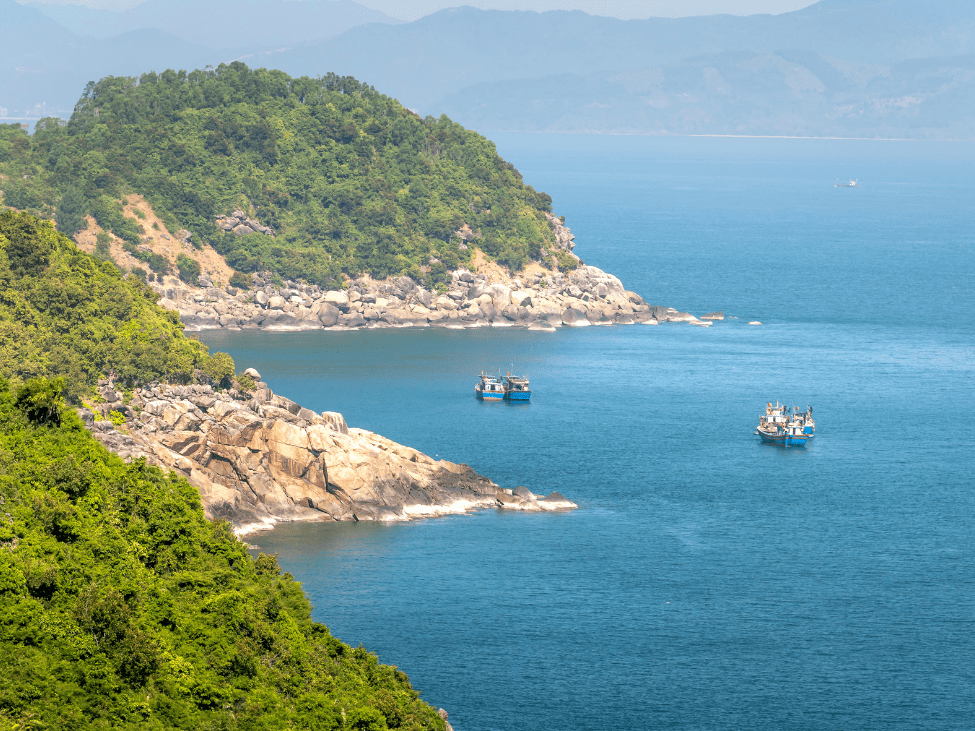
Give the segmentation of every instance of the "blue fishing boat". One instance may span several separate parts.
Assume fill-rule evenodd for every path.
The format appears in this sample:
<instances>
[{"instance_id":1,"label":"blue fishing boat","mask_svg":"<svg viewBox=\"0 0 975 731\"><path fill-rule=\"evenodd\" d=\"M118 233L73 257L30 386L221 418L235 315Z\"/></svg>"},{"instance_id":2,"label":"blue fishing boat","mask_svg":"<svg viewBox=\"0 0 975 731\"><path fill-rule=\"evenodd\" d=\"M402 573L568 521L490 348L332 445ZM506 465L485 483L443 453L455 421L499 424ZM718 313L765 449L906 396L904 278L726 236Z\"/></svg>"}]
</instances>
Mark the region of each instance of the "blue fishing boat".
<instances>
[{"instance_id":1,"label":"blue fishing boat","mask_svg":"<svg viewBox=\"0 0 975 731\"><path fill-rule=\"evenodd\" d=\"M528 378L513 376L509 373L503 379L505 390L505 398L510 402L530 402L531 392Z\"/></svg>"},{"instance_id":2,"label":"blue fishing boat","mask_svg":"<svg viewBox=\"0 0 975 731\"><path fill-rule=\"evenodd\" d=\"M815 423L812 416L812 407L808 406L806 412L800 412L796 406L791 410L777 402L774 406L769 401L766 408L766 413L760 417L760 423L756 432L761 438L764 443L782 446L805 446L807 442L815 437Z\"/></svg>"},{"instance_id":3,"label":"blue fishing boat","mask_svg":"<svg viewBox=\"0 0 975 731\"><path fill-rule=\"evenodd\" d=\"M475 394L478 399L486 401L503 401L505 398L505 386L500 377L487 375L482 371L479 382L475 386Z\"/></svg>"}]
</instances>

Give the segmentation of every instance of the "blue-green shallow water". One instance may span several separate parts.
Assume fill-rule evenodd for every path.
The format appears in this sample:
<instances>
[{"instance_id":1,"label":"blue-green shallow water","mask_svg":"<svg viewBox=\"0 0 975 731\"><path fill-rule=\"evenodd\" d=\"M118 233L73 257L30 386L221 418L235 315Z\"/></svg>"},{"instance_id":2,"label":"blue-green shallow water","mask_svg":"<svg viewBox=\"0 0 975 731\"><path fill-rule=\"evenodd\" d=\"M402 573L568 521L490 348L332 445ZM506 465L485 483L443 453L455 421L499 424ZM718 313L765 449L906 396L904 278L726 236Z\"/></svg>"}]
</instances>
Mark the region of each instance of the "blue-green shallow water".
<instances>
[{"instance_id":1,"label":"blue-green shallow water","mask_svg":"<svg viewBox=\"0 0 975 731\"><path fill-rule=\"evenodd\" d=\"M763 140L681 140L507 136L498 147L536 187L551 192L578 237L580 254L656 302L701 311L720 308L743 317L704 329L685 326L590 328L545 334L513 330L203 334L208 343L261 370L276 391L432 454L468 463L504 486L563 492L581 507L556 516L486 513L392 525L287 525L254 539L302 581L321 619L343 640L364 645L405 670L429 702L448 708L457 731L544 729L968 729L975 714L975 512L972 411L975 388L974 147ZM815 405L819 437L805 450L761 446L752 432L766 399ZM530 406L483 404L473 399L474 372L511 365L531 376L534 393ZM862 191L831 188L837 175L861 177Z\"/></svg>"}]
</instances>

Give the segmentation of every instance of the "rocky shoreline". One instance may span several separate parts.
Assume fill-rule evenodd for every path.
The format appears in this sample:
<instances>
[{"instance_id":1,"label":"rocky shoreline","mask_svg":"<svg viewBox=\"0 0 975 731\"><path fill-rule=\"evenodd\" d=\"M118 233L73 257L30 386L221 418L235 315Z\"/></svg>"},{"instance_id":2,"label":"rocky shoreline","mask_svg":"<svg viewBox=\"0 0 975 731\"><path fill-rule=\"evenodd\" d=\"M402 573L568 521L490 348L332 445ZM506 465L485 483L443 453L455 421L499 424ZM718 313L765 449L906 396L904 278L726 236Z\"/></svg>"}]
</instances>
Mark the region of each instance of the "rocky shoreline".
<instances>
[{"instance_id":1,"label":"rocky shoreline","mask_svg":"<svg viewBox=\"0 0 975 731\"><path fill-rule=\"evenodd\" d=\"M214 275L201 274L195 286L170 276L152 283L163 307L177 311L187 331L218 329L239 330L256 329L280 331L408 327L474 328L487 326L516 327L548 331L564 326L683 322L706 326L713 320L723 319L722 313L710 313L699 318L673 308L650 305L639 294L625 289L620 279L596 267L586 265L573 253L574 237L562 218L546 214L557 244L544 262L531 262L518 278L485 258L475 245L480 234L465 226L455 232L464 249L474 245L472 269L460 268L451 273L450 283L438 285L436 290L421 286L405 275L376 281L367 275L347 280L343 289L330 290L296 281L275 281L269 273L251 275L249 287L215 286ZM274 236L274 230L238 211L216 217L218 227L237 236L252 235ZM566 274L559 270L559 260L554 251L577 267Z\"/></svg>"},{"instance_id":2,"label":"rocky shoreline","mask_svg":"<svg viewBox=\"0 0 975 731\"><path fill-rule=\"evenodd\" d=\"M491 326L550 331L562 326L577 327L591 325L679 322L704 325L724 317L720 312L697 316L671 308L648 305L639 294L625 290L619 279L593 266L582 266L567 275L557 272L536 273L523 279L506 279L496 276L477 275L463 268L452 273L452 282L444 294L425 289L406 276L380 281L362 277L350 281L347 289L327 291L313 285L289 281L277 287L268 276L253 275L253 289L219 288L203 276L197 288L171 277L154 287L161 297L159 305L178 312L187 332L212 329L296 331L300 330L415 327L469 328Z\"/></svg>"},{"instance_id":3,"label":"rocky shoreline","mask_svg":"<svg viewBox=\"0 0 975 731\"><path fill-rule=\"evenodd\" d=\"M144 458L151 464L182 474L199 491L208 518L229 520L239 535L266 530L281 521L399 521L492 508L537 511L567 510L578 507L557 492L543 498L522 487L503 489L466 465L436 459L366 430L349 428L341 414L326 412L318 414L272 392L252 368L245 373L256 381L253 389L221 392L206 385L155 385L137 390L127 404L111 382L98 387L102 402L80 411L83 420L99 441L126 461ZM113 424L112 417L125 418L124 424Z\"/></svg>"}]
</instances>

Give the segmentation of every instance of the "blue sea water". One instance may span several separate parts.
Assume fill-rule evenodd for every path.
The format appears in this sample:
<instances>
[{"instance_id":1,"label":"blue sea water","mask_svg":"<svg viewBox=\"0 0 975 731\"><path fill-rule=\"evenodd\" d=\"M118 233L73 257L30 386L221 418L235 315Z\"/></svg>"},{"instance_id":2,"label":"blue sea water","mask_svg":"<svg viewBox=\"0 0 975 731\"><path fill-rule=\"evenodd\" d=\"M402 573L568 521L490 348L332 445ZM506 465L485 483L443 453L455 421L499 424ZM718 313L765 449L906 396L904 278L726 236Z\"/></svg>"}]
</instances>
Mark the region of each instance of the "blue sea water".
<instances>
[{"instance_id":1,"label":"blue sea water","mask_svg":"<svg viewBox=\"0 0 975 731\"><path fill-rule=\"evenodd\" d=\"M735 317L705 329L682 325L568 328L550 334L507 329L461 331L399 330L329 333L204 333L205 341L260 371L275 391L429 453L468 463L503 486L562 492L581 507L564 514L482 513L401 524L294 524L252 539L302 582L320 619L347 643L362 644L405 671L428 702L446 708L457 731L706 729L968 729L975 727L975 428L975 145L802 140L501 135L497 147L537 189L548 191L577 236L579 254L652 302L700 313L718 308ZM762 446L752 432L766 400L815 406L818 437L804 450ZM499 367L529 374L535 394L529 406L486 404L473 399L474 373ZM863 189L833 188L834 180L859 177Z\"/></svg>"}]
</instances>

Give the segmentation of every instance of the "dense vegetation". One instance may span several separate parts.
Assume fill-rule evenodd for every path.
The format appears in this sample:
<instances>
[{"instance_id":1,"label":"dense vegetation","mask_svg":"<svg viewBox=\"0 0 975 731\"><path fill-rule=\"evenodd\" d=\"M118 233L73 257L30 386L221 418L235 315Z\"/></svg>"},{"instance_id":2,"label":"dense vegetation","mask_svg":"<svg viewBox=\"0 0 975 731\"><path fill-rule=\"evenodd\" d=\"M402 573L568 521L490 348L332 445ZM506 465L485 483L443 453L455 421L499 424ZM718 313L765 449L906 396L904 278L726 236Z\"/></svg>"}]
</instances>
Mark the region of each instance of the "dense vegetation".
<instances>
[{"instance_id":1,"label":"dense vegetation","mask_svg":"<svg viewBox=\"0 0 975 731\"><path fill-rule=\"evenodd\" d=\"M0 729L291 729L379 731L387 729L444 729L434 710L421 702L403 672L379 664L373 654L344 645L310 617L310 607L299 585L267 555L253 560L226 524L205 520L196 490L185 481L138 461L130 465L104 450L60 400L61 382L32 381L14 392L0 377L0 678Z\"/></svg>"},{"instance_id":2,"label":"dense vegetation","mask_svg":"<svg viewBox=\"0 0 975 731\"><path fill-rule=\"evenodd\" d=\"M0 729L175 729L444 730L444 722L418 696L403 673L333 638L325 626L311 621L309 605L299 585L268 556L251 558L228 524L206 521L197 491L184 480L137 461L129 465L105 450L88 432L63 395L85 395L94 379L114 371L117 382L206 377L225 384L235 376L233 360L184 337L176 316L155 306L156 296L134 276L123 277L117 267L80 251L49 222L9 212L0 215L0 679Z\"/></svg>"},{"instance_id":3,"label":"dense vegetation","mask_svg":"<svg viewBox=\"0 0 975 731\"><path fill-rule=\"evenodd\" d=\"M17 382L44 376L65 378L67 396L76 399L88 393L99 378L112 374L118 382L129 385L162 379L185 382L193 377L195 371L226 376L227 354L210 355L203 344L185 337L177 314L155 306L159 296L135 276L124 276L116 266L80 251L68 238L54 230L53 225L25 213L8 212L0 213L0 374Z\"/></svg>"},{"instance_id":4,"label":"dense vegetation","mask_svg":"<svg viewBox=\"0 0 975 731\"><path fill-rule=\"evenodd\" d=\"M211 242L234 268L245 273L267 267L281 275L330 286L343 274L369 273L378 278L402 271L417 279L436 280L472 255L453 234L465 223L482 237L475 242L486 254L517 271L555 241L543 213L551 210L551 197L526 186L517 170L498 156L494 144L444 117L423 119L390 98L349 77L292 78L280 71L252 70L237 62L204 71L151 73L138 78L108 78L88 85L67 125L53 119L42 120L31 137L15 125L0 126L0 159L4 204L51 217L59 209L66 225L75 225L81 209L133 246L140 240L139 222L123 216L119 196L133 192L143 194L171 229L187 228L196 243ZM239 207L275 230L275 237L257 234L241 237L220 231L213 220Z\"/></svg>"}]
</instances>

